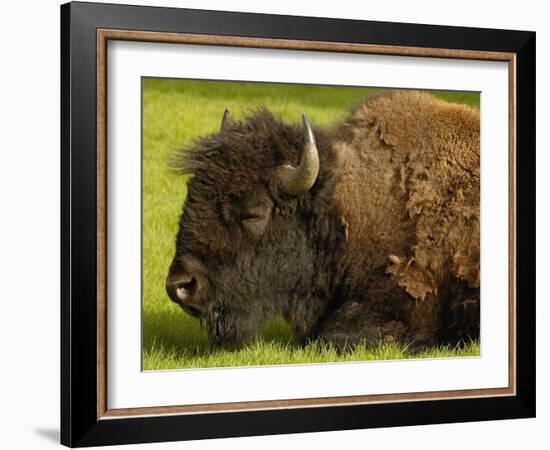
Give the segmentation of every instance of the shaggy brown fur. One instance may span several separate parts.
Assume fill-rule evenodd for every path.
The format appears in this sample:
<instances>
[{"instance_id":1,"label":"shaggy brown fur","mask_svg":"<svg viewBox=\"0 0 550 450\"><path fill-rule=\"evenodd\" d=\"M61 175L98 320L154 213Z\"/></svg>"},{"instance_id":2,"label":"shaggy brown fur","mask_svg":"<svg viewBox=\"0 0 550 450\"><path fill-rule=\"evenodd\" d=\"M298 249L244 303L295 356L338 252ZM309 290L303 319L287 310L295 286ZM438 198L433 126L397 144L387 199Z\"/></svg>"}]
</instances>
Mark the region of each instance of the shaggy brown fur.
<instances>
[{"instance_id":1,"label":"shaggy brown fur","mask_svg":"<svg viewBox=\"0 0 550 450\"><path fill-rule=\"evenodd\" d=\"M176 243L176 255L170 269L169 281L190 275L201 282L192 288L193 312L207 322L212 340L219 343L235 342L254 333L263 322L280 313L287 318L299 339L319 338L341 345L384 340L417 344L455 343L466 338L479 338L479 112L467 107L451 104L422 93L395 91L362 102L341 126L332 132L314 128L320 159L320 173L312 190L295 199L281 191L277 181L277 169L284 163L298 164L304 140L301 128L280 123L265 109L242 122L225 124L220 133L196 142L194 148L184 151L184 172L192 173Z\"/></svg>"}]
</instances>

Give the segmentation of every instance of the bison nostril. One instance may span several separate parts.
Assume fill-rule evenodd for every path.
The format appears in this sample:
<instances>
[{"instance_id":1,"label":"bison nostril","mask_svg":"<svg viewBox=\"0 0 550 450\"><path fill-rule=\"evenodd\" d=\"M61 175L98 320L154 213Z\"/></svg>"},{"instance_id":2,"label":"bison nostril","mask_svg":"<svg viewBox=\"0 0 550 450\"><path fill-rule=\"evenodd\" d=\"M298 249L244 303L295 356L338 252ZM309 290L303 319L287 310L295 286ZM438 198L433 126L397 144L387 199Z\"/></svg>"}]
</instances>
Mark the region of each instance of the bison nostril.
<instances>
[{"instance_id":1,"label":"bison nostril","mask_svg":"<svg viewBox=\"0 0 550 450\"><path fill-rule=\"evenodd\" d=\"M177 289L182 289L190 293L194 291L196 286L196 280L193 276L190 281L182 282L178 284Z\"/></svg>"},{"instance_id":2,"label":"bison nostril","mask_svg":"<svg viewBox=\"0 0 550 450\"><path fill-rule=\"evenodd\" d=\"M170 299L188 313L196 317L202 314L203 307L201 299L204 295L204 290L205 278L202 267L192 258L188 257L184 259L174 260L171 265L166 280L166 290Z\"/></svg>"},{"instance_id":3,"label":"bison nostril","mask_svg":"<svg viewBox=\"0 0 550 450\"><path fill-rule=\"evenodd\" d=\"M183 303L188 302L196 289L197 282L195 278L191 277L191 279L187 281L181 281L175 284L175 293L178 300Z\"/></svg>"}]
</instances>

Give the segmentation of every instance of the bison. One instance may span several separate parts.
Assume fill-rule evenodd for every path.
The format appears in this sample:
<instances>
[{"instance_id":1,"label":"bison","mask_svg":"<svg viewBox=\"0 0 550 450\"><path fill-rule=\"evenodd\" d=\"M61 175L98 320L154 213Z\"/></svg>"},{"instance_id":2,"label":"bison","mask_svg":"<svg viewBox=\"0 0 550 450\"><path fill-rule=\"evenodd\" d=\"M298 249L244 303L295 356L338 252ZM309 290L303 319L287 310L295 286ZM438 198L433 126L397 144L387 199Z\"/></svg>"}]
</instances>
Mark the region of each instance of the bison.
<instances>
[{"instance_id":1,"label":"bison","mask_svg":"<svg viewBox=\"0 0 550 450\"><path fill-rule=\"evenodd\" d=\"M264 107L238 122L231 119L226 109L219 132L202 138L179 154L177 169L191 175L177 233L175 254L166 280L167 294L186 312L202 320L213 344L235 344L252 335L267 321L280 314L286 319L300 343L318 339L340 348L359 343L395 342L415 346L454 344L479 337L480 283L479 180L480 112L464 105L451 104L422 92L390 91L360 102L340 125L329 129L312 127L304 114L302 127L279 121Z\"/></svg>"}]
</instances>

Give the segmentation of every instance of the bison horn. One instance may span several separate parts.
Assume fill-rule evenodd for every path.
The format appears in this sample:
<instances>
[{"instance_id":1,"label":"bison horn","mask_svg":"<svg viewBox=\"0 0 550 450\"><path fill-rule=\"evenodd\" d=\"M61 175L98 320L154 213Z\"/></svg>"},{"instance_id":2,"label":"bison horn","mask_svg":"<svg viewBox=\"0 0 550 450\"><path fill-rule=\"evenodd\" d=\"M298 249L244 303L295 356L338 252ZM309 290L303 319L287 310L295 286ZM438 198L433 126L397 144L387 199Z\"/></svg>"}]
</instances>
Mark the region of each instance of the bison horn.
<instances>
[{"instance_id":1,"label":"bison horn","mask_svg":"<svg viewBox=\"0 0 550 450\"><path fill-rule=\"evenodd\" d=\"M220 131L226 130L229 125L230 120L231 121L230 117L230 113L227 107L225 109L221 123Z\"/></svg>"},{"instance_id":2,"label":"bison horn","mask_svg":"<svg viewBox=\"0 0 550 450\"><path fill-rule=\"evenodd\" d=\"M283 165L279 171L279 180L283 190L289 195L298 196L308 192L314 184L317 178L319 171L319 157L314 135L310 124L305 114L303 114L303 120L305 136L305 144L302 153L299 165L295 168L290 165Z\"/></svg>"}]
</instances>

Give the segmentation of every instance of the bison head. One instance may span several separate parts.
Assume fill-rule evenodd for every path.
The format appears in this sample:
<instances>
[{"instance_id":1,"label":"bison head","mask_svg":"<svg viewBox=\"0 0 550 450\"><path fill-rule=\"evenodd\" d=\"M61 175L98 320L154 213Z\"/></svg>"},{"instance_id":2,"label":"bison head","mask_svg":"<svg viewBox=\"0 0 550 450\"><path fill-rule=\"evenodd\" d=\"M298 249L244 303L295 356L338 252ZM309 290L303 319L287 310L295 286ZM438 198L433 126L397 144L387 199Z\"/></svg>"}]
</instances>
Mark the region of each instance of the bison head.
<instances>
[{"instance_id":1,"label":"bison head","mask_svg":"<svg viewBox=\"0 0 550 450\"><path fill-rule=\"evenodd\" d=\"M317 317L322 306L311 298L319 257L312 234L315 221L314 198L320 195L320 157L313 130L304 114L302 127L283 124L264 108L241 122L233 122L226 112L219 132L196 142L181 153L179 170L192 176L188 182L187 193L180 219L176 242L176 252L169 269L166 286L169 297L186 312L205 321L212 342L221 344L234 343L252 334L266 321L279 313L288 318L298 334L305 335L310 331L313 316Z\"/></svg>"}]
</instances>

